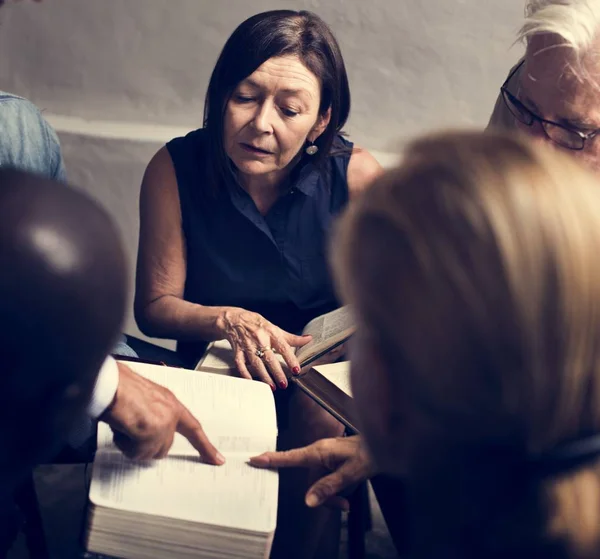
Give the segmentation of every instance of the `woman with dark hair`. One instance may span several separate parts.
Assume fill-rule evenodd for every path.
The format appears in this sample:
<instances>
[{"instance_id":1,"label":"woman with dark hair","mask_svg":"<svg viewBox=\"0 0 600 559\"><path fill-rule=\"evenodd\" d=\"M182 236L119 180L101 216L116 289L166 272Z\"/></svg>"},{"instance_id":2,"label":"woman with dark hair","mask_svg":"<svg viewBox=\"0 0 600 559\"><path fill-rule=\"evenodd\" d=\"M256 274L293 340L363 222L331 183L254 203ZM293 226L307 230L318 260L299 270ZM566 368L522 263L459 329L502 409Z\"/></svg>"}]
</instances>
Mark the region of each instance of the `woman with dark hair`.
<instances>
[{"instance_id":1,"label":"woman with dark hair","mask_svg":"<svg viewBox=\"0 0 600 559\"><path fill-rule=\"evenodd\" d=\"M348 80L340 49L329 27L311 12L279 10L261 13L243 22L228 39L211 76L205 103L204 127L170 142L155 155L146 171L140 194L140 236L135 304L136 318L141 330L151 336L177 339L179 353L191 364L202 354L209 340L229 339L240 375L269 383L273 390L287 388L287 379L276 353L282 356L290 371L299 372L299 364L292 349L311 340L297 335L310 320L339 306L331 283L326 254L328 232L337 214L382 171L369 152L357 148L340 134L351 109ZM297 394L292 394L282 413L294 417L289 445L307 444L321 437L340 433L341 426ZM295 519L295 535L301 538L302 511ZM304 481L292 483L301 504ZM316 538L320 533L314 520L310 534ZM311 553L299 546L296 551L309 558Z\"/></svg>"},{"instance_id":2,"label":"woman with dark hair","mask_svg":"<svg viewBox=\"0 0 600 559\"><path fill-rule=\"evenodd\" d=\"M179 352L191 363L201 355L208 341L227 338L233 346L240 375L285 387L286 377L271 348L282 355L291 371L299 366L291 349L309 341L295 335L313 318L338 306L330 281L325 254L326 238L333 218L381 169L370 153L356 148L340 134L349 114L350 98L347 75L339 47L328 26L313 13L279 10L259 14L242 23L229 38L215 66L207 92L203 128L168 143L154 157L146 170L141 193L141 224L136 296L136 319L147 335L177 339ZM256 354L261 348L268 348L262 360Z\"/></svg>"}]
</instances>

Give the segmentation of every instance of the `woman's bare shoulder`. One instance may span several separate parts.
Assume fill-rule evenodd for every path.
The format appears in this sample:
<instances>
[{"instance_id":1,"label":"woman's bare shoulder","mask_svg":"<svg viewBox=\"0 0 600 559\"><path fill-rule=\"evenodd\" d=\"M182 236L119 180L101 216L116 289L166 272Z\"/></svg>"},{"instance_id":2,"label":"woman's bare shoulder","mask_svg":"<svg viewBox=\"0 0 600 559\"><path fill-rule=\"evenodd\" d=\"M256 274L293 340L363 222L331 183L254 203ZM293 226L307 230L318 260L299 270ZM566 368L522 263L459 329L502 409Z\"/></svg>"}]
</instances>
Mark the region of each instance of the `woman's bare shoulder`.
<instances>
[{"instance_id":1,"label":"woman's bare shoulder","mask_svg":"<svg viewBox=\"0 0 600 559\"><path fill-rule=\"evenodd\" d=\"M353 148L348 167L347 175L349 194L351 198L368 188L373 181L383 173L383 168L371 153L365 149L355 145Z\"/></svg>"}]
</instances>

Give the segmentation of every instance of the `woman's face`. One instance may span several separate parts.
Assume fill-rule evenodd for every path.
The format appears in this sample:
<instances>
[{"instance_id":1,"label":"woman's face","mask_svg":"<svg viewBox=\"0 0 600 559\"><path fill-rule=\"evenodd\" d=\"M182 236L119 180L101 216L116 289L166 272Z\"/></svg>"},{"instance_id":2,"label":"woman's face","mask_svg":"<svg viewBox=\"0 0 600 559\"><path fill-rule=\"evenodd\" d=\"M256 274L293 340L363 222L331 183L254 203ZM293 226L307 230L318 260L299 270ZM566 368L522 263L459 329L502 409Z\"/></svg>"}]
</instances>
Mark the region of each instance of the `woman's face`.
<instances>
[{"instance_id":1,"label":"woman's face","mask_svg":"<svg viewBox=\"0 0 600 559\"><path fill-rule=\"evenodd\" d=\"M314 141L327 127L329 116L320 117L319 112L321 98L320 81L295 55L270 58L254 72L238 84L227 104L224 122L224 147L227 154L241 173L250 176L277 175L283 172L303 147L307 140Z\"/></svg>"}]
</instances>

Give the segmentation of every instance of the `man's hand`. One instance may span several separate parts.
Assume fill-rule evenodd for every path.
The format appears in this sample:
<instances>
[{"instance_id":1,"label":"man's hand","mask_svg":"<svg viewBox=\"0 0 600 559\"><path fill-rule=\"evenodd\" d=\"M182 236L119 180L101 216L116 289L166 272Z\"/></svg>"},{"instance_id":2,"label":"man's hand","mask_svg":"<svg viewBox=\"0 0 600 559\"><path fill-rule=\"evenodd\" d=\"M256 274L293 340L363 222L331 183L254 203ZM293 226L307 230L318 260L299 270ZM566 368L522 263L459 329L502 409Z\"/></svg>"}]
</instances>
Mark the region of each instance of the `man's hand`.
<instances>
[{"instance_id":1,"label":"man's hand","mask_svg":"<svg viewBox=\"0 0 600 559\"><path fill-rule=\"evenodd\" d=\"M114 433L114 442L126 456L133 459L142 460L165 457L172 445L176 431L182 434L198 451L204 461L211 464L220 465L225 462L224 458L210 442L206 436L199 422L177 399L168 389L154 383L135 373L123 363L118 363L119 373L119 383L115 398L109 407L100 418L110 426Z\"/></svg>"},{"instance_id":2,"label":"man's hand","mask_svg":"<svg viewBox=\"0 0 600 559\"><path fill-rule=\"evenodd\" d=\"M337 495L370 477L375 474L371 461L361 443L359 436L324 439L303 448L280 452L268 452L250 459L250 465L262 468L304 467L321 467L330 473L311 486L306 495L305 501L308 507L316 507L324 503L340 507L347 510L349 505L347 500Z\"/></svg>"}]
</instances>

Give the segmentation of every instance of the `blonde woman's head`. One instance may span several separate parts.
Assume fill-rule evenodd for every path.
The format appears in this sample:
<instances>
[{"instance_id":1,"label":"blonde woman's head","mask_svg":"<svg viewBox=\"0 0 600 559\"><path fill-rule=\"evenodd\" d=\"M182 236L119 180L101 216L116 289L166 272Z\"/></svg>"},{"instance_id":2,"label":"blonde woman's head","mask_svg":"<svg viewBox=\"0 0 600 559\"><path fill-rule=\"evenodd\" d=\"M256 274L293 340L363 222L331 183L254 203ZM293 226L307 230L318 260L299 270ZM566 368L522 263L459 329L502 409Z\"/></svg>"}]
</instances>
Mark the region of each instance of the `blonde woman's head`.
<instances>
[{"instance_id":1,"label":"blonde woman's head","mask_svg":"<svg viewBox=\"0 0 600 559\"><path fill-rule=\"evenodd\" d=\"M401 167L383 176L345 216L338 231L334 267L342 296L354 306L360 328L354 341L352 377L367 444L382 470L406 478L416 555L435 555L452 548L462 557L489 557L596 557L600 551L600 480L596 460L550 477L530 474L531 465L563 443L600 432L600 184L567 156L504 135L457 132L423 139L412 144Z\"/></svg>"}]
</instances>

